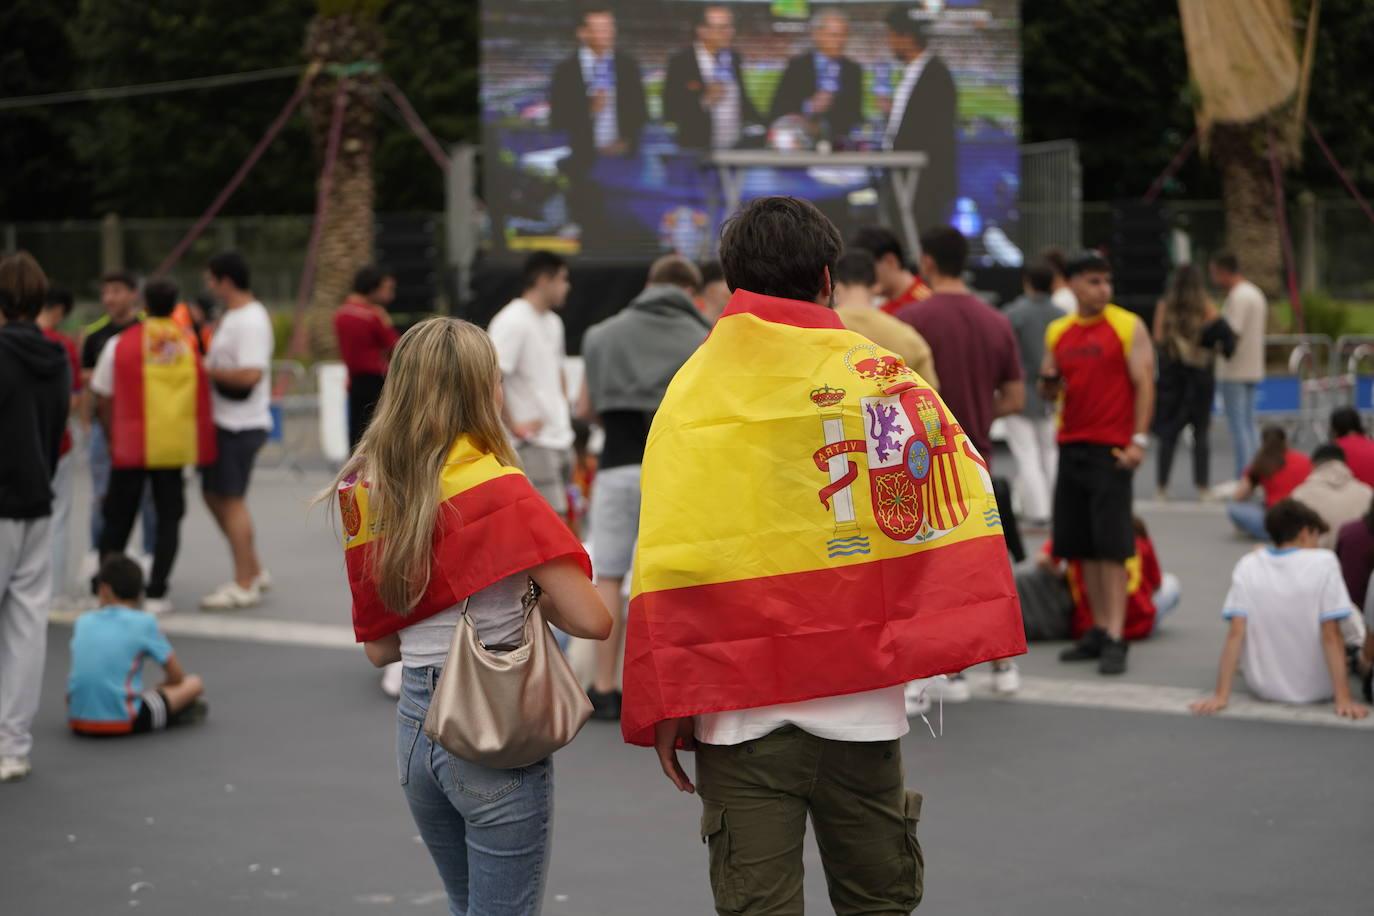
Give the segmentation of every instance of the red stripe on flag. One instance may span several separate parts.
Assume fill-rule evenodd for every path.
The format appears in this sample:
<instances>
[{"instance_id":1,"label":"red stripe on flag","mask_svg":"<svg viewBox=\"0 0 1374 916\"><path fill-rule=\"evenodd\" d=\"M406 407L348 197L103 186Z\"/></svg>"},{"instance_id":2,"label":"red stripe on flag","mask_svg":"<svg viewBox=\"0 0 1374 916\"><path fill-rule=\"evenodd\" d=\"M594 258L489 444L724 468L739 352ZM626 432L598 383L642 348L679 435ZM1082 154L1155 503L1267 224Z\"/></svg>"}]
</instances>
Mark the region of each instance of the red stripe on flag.
<instances>
[{"instance_id":1,"label":"red stripe on flag","mask_svg":"<svg viewBox=\"0 0 1374 916\"><path fill-rule=\"evenodd\" d=\"M651 592L635 597L629 617L624 675L623 735L630 744L652 745L654 724L664 719L790 703L873 690L963 669L982 662L1025 653L1024 629L1003 538L986 536L898 558L772 577Z\"/></svg>"},{"instance_id":2,"label":"red stripe on flag","mask_svg":"<svg viewBox=\"0 0 1374 916\"><path fill-rule=\"evenodd\" d=\"M935 475L935 468L933 464L927 476L925 487L927 494L928 511L932 514L935 528L942 530L947 528L941 513L941 504L942 494L940 494ZM936 457L935 464L940 460Z\"/></svg>"},{"instance_id":3,"label":"red stripe on flag","mask_svg":"<svg viewBox=\"0 0 1374 916\"><path fill-rule=\"evenodd\" d=\"M959 522L962 523L963 519L967 517L969 510L966 500L962 491L959 469L957 465L957 457L952 460L952 476L954 484L955 493L959 504Z\"/></svg>"},{"instance_id":4,"label":"red stripe on flag","mask_svg":"<svg viewBox=\"0 0 1374 916\"><path fill-rule=\"evenodd\" d=\"M147 450L144 383L143 327L140 322L120 333L115 339L112 410L109 448L113 467L122 469L143 468L146 463Z\"/></svg>"},{"instance_id":5,"label":"red stripe on flag","mask_svg":"<svg viewBox=\"0 0 1374 916\"><path fill-rule=\"evenodd\" d=\"M194 356L197 382L196 409L197 466L204 467L211 465L217 460L217 438L213 420L211 390L204 364L195 347L194 337L188 334Z\"/></svg>"}]
</instances>

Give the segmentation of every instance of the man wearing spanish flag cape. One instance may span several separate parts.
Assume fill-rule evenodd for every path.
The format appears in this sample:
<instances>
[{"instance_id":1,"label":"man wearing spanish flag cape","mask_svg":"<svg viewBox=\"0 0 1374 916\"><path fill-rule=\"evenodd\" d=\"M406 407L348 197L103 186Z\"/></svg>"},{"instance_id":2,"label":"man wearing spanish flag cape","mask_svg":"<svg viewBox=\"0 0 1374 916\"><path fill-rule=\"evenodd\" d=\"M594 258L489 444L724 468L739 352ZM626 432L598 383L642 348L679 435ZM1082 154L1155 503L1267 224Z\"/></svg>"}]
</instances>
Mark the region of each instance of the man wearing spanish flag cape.
<instances>
[{"instance_id":1,"label":"man wearing spanish flag cape","mask_svg":"<svg viewBox=\"0 0 1374 916\"><path fill-rule=\"evenodd\" d=\"M98 398L103 426L109 431L112 471L103 506L105 522L99 546L102 557L124 552L147 480L157 519L153 564L146 592L145 609L157 614L171 610L167 598L168 580L179 546L179 525L185 510L183 470L186 466L206 466L216 459L216 441L211 413L210 390L195 338L171 317L177 303L178 288L167 280L153 280L145 286L146 318L110 340L100 352L89 387Z\"/></svg>"},{"instance_id":2,"label":"man wearing spanish flag cape","mask_svg":"<svg viewBox=\"0 0 1374 916\"><path fill-rule=\"evenodd\" d=\"M936 394L898 358L844 328L830 308L831 274L842 248L838 232L812 205L789 198L765 198L747 205L724 229L720 258L734 297L711 336L676 376L655 418L644 459L642 517L627 636L622 727L628 743L655 746L665 773L683 792L696 789L677 760L676 748L695 749L712 884L718 913L802 914L802 839L811 814L835 913L910 913L923 895L923 860L916 834L922 796L905 790L899 740L908 730L903 684L1025 652L1024 633L991 485L984 461Z\"/></svg>"}]
</instances>

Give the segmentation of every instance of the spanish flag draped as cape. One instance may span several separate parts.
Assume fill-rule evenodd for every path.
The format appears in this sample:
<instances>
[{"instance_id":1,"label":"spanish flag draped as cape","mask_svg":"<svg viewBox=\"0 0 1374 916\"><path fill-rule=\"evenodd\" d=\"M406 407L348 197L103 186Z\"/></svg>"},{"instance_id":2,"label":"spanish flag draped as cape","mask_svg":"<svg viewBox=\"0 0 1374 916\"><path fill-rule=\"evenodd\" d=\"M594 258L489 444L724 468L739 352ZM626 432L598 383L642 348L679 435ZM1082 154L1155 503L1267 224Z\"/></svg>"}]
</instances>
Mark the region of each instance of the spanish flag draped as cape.
<instances>
[{"instance_id":1,"label":"spanish flag draped as cape","mask_svg":"<svg viewBox=\"0 0 1374 916\"><path fill-rule=\"evenodd\" d=\"M1024 631L987 465L936 393L896 357L844 328L830 308L737 291L712 334L675 377L653 422L643 463L641 521L627 633L622 730L628 743L650 745L655 722L705 713L775 705L878 689L1025 652Z\"/></svg>"},{"instance_id":2,"label":"spanish flag draped as cape","mask_svg":"<svg viewBox=\"0 0 1374 916\"><path fill-rule=\"evenodd\" d=\"M375 530L369 516L369 483L355 479L341 484L338 495L345 538L345 559L353 601L352 617L357 642L375 640L439 613L507 577L559 558L572 558L591 577L590 562L581 544L519 468L502 466L493 454L482 451L465 435L453 444L440 477L441 504L436 522L430 583L416 607L404 617L389 611L379 598L373 575L371 556L383 533Z\"/></svg>"},{"instance_id":3,"label":"spanish flag draped as cape","mask_svg":"<svg viewBox=\"0 0 1374 916\"><path fill-rule=\"evenodd\" d=\"M111 433L112 467L123 469L165 469L212 464L216 458L216 437L212 419L210 389L194 339L172 319L149 317L123 331L115 341Z\"/></svg>"}]
</instances>

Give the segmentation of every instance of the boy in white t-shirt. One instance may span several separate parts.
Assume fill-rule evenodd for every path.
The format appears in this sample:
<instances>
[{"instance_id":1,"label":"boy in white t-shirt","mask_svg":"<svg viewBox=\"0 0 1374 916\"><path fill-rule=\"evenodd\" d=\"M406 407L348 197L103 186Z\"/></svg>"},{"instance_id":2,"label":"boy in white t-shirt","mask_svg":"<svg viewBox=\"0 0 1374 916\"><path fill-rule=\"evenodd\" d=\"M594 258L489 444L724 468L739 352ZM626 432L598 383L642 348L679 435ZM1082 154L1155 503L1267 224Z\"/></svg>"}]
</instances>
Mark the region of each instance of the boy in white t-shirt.
<instances>
[{"instance_id":1,"label":"boy in white t-shirt","mask_svg":"<svg viewBox=\"0 0 1374 916\"><path fill-rule=\"evenodd\" d=\"M204 363L212 388L212 406L218 450L217 461L202 471L202 492L206 504L229 543L233 562L234 578L201 601L202 608L220 611L259 605L262 591L269 587L270 578L259 562L246 496L257 453L266 442L273 425L270 402L271 364L275 343L270 314L251 292L249 267L237 252L224 252L211 259L206 270L206 287L226 308L214 334Z\"/></svg>"},{"instance_id":2,"label":"boy in white t-shirt","mask_svg":"<svg viewBox=\"0 0 1374 916\"><path fill-rule=\"evenodd\" d=\"M1274 546L1248 554L1237 563L1222 615L1231 625L1222 654L1215 695L1191 704L1192 711L1202 716L1216 713L1227 707L1236 670L1242 667L1249 690L1262 700L1291 703L1315 703L1333 700L1337 716L1364 719L1370 710L1352 700L1341 621L1354 613L1335 553L1315 546L1328 527L1313 509L1293 499L1284 499L1269 510L1264 521Z\"/></svg>"}]
</instances>

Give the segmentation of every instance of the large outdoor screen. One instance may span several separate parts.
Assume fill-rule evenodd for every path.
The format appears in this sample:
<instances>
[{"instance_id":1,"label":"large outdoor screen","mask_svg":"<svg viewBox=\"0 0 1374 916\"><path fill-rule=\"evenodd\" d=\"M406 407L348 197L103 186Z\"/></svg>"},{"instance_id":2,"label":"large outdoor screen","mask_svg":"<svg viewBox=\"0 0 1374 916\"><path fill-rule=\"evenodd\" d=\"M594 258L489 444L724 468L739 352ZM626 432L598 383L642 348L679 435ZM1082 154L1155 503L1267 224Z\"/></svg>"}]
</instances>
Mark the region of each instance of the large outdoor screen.
<instances>
[{"instance_id":1,"label":"large outdoor screen","mask_svg":"<svg viewBox=\"0 0 1374 916\"><path fill-rule=\"evenodd\" d=\"M591 4L574 0L483 0L482 91L485 196L496 251L520 251L541 247L599 256L641 258L672 250L696 258L711 257L731 196L724 188L717 158L722 151L925 153L927 160L914 195L906 194L917 225L952 223L973 240L975 257L985 263L1019 263L1015 247L1019 175L1020 73L1019 0L926 0L922 2L759 0L713 3L696 0L628 0ZM783 160L740 171L742 199L783 193L815 201L847 233L859 224L883 221L901 230L902 210L894 184L873 155L860 162L792 168Z\"/></svg>"}]
</instances>

